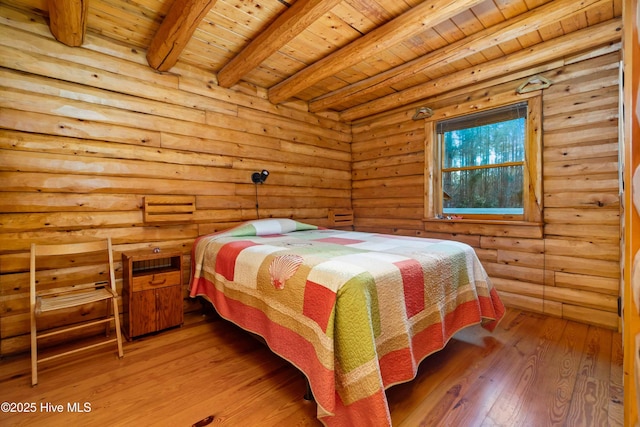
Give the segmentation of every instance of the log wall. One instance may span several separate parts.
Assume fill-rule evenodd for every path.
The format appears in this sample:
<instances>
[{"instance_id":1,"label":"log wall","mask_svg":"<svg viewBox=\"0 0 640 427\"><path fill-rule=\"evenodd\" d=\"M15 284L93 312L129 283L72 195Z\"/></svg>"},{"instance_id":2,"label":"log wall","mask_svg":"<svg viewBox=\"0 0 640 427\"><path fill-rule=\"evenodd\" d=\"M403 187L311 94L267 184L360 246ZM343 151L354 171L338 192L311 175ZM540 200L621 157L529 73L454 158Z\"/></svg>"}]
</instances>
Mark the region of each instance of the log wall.
<instances>
[{"instance_id":1,"label":"log wall","mask_svg":"<svg viewBox=\"0 0 640 427\"><path fill-rule=\"evenodd\" d=\"M211 74L179 65L167 73L156 72L147 65L144 53L88 33L82 48L72 48L55 41L43 19L0 4L0 356L29 349L28 274L29 243L76 241L111 236L114 243L118 289L122 289L121 252L144 248L179 249L185 254L185 311L191 308L187 287L191 245L195 237L256 218L256 189L258 193L260 217L287 217L326 226L329 208L351 208L350 126L307 112L296 104L275 107L267 101L263 90L240 86L231 90L219 88ZM196 209L189 221L145 223L143 212L145 195L195 196ZM251 181L251 173L264 169L271 171L266 183L257 187ZM72 319L80 313L64 313Z\"/></svg>"},{"instance_id":2,"label":"log wall","mask_svg":"<svg viewBox=\"0 0 640 427\"><path fill-rule=\"evenodd\" d=\"M526 70L516 75L521 79L502 78L487 84L478 84L465 91L425 99L421 104L436 109L473 101L486 101L504 94L510 94L531 75L540 73L552 81L553 85L543 91L543 223L531 225L466 221L424 220L425 167L431 158L425 159L425 126L423 121L411 121L415 105L399 111L362 120L353 124L353 203L356 229L361 230L452 239L466 242L474 247L507 305L615 329L620 321L617 313L620 275L620 212L618 151L619 45L612 45L580 56L563 59L540 69Z\"/></svg>"}]
</instances>

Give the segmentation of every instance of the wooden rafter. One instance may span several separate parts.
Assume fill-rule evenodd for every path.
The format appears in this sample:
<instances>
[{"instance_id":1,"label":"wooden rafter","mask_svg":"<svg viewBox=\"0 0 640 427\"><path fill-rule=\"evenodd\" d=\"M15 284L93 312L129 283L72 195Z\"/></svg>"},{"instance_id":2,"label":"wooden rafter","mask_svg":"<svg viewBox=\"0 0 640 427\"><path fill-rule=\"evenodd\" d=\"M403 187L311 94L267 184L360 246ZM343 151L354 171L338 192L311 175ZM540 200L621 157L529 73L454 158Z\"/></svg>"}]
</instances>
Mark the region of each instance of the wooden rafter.
<instances>
[{"instance_id":1,"label":"wooden rafter","mask_svg":"<svg viewBox=\"0 0 640 427\"><path fill-rule=\"evenodd\" d=\"M257 66L304 30L310 25L342 0L299 0L276 19L267 29L263 31L226 65L218 72L218 84L223 87L230 87L239 81L244 75Z\"/></svg>"},{"instance_id":2,"label":"wooden rafter","mask_svg":"<svg viewBox=\"0 0 640 427\"><path fill-rule=\"evenodd\" d=\"M515 39L541 27L549 21L559 21L579 13L584 13L586 9L603 4L610 0L586 0L578 5L572 0L558 0L539 7L527 13L520 15L467 37L442 48L389 70L339 89L310 101L309 106L310 111L316 112L330 109L334 106L366 95L391 86L439 63L450 63L468 57L485 49L489 45L493 45Z\"/></svg>"},{"instance_id":3,"label":"wooden rafter","mask_svg":"<svg viewBox=\"0 0 640 427\"><path fill-rule=\"evenodd\" d=\"M531 47L508 56L489 61L480 66L462 70L420 85L357 106L346 110L341 113L341 119L348 121L354 120L414 102L442 92L455 89L461 86L495 77L527 67L531 67L597 47L605 44L619 41L621 37L621 19L614 19Z\"/></svg>"},{"instance_id":4,"label":"wooden rafter","mask_svg":"<svg viewBox=\"0 0 640 427\"><path fill-rule=\"evenodd\" d=\"M48 0L50 25L50 30L54 37L60 42L73 47L81 46L83 42L86 29L86 20L89 0Z\"/></svg>"},{"instance_id":5,"label":"wooden rafter","mask_svg":"<svg viewBox=\"0 0 640 427\"><path fill-rule=\"evenodd\" d=\"M431 0L420 4L391 21L332 54L318 61L295 74L286 80L270 88L268 93L270 101L276 104L285 101L310 86L340 71L358 63L402 41L462 12L484 0L460 0L453 2L446 0Z\"/></svg>"},{"instance_id":6,"label":"wooden rafter","mask_svg":"<svg viewBox=\"0 0 640 427\"><path fill-rule=\"evenodd\" d=\"M160 71L166 71L175 65L182 51L189 41L198 26L204 17L215 4L217 0L175 0L151 42L147 52L147 61L151 67Z\"/></svg>"}]
</instances>

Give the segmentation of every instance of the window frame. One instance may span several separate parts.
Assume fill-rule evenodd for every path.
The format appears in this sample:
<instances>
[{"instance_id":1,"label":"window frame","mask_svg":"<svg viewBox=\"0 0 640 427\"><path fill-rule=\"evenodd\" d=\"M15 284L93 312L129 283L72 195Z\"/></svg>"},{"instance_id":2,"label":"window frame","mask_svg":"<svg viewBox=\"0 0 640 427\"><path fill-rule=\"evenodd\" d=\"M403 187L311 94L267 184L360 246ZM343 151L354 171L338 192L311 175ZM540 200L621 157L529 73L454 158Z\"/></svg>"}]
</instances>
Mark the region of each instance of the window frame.
<instances>
[{"instance_id":1,"label":"window frame","mask_svg":"<svg viewBox=\"0 0 640 427\"><path fill-rule=\"evenodd\" d=\"M523 214L469 214L452 221L500 221L538 223L542 223L542 126L542 101L541 90L524 94L506 94L502 96L489 98L483 102L476 101L453 105L435 110L432 116L425 120L425 169L424 220L432 220L443 213L442 198L442 178L440 146L436 132L436 126L437 122L460 116L506 106L525 101L527 105L527 113L525 135L525 152L523 186Z\"/></svg>"}]
</instances>

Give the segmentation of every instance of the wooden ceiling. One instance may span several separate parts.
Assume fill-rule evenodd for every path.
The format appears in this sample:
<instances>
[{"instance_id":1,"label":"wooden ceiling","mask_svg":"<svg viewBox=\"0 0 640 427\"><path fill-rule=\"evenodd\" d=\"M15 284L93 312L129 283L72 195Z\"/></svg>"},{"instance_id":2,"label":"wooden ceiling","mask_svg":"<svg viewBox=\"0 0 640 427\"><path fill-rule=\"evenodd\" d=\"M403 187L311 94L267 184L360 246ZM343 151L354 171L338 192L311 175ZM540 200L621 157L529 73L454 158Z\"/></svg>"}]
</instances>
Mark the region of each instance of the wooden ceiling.
<instances>
[{"instance_id":1,"label":"wooden ceiling","mask_svg":"<svg viewBox=\"0 0 640 427\"><path fill-rule=\"evenodd\" d=\"M170 71L176 62L204 68L216 74L219 86L232 87L238 83L262 87L273 104L294 101L307 103L309 111L334 114L347 122L406 105L443 92L462 89L466 85L493 78L619 41L620 33L621 0L239 0L19 0L12 3L39 11L50 18L50 29L57 39L71 45L81 45L83 31L95 33L146 51L150 66L161 71Z\"/></svg>"}]
</instances>

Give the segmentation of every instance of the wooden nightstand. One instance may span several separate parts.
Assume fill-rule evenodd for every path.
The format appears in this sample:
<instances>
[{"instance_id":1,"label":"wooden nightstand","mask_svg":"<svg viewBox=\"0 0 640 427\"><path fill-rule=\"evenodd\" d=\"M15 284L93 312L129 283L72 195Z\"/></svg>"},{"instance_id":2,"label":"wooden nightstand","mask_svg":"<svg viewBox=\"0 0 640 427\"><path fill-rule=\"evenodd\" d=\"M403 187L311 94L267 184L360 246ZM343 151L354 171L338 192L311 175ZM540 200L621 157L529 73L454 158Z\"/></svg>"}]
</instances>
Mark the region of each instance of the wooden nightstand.
<instances>
[{"instance_id":1,"label":"wooden nightstand","mask_svg":"<svg viewBox=\"0 0 640 427\"><path fill-rule=\"evenodd\" d=\"M127 252L122 253L123 269L123 325L125 336L129 340L135 337L183 324L182 266L182 253L178 251L164 252L154 252L150 250L145 251Z\"/></svg>"}]
</instances>

